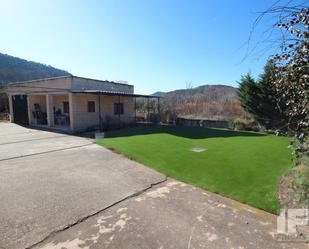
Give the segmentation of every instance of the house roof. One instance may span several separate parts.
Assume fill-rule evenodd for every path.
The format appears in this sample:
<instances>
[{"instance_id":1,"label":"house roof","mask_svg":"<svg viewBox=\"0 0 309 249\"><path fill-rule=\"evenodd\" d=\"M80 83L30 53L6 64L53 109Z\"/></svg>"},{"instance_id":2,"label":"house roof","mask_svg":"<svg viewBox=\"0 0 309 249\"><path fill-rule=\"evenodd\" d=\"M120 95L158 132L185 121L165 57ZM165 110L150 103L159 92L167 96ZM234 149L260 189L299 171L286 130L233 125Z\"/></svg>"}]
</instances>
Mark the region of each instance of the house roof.
<instances>
[{"instance_id":1,"label":"house roof","mask_svg":"<svg viewBox=\"0 0 309 249\"><path fill-rule=\"evenodd\" d=\"M27 83L38 82L43 81L54 80L58 79L67 78L74 77L70 75L66 75L68 76L63 76L53 77L45 78L33 80L21 81L15 82L11 82L7 83L7 85L11 85L20 84Z\"/></svg>"},{"instance_id":2,"label":"house roof","mask_svg":"<svg viewBox=\"0 0 309 249\"><path fill-rule=\"evenodd\" d=\"M112 91L94 90L72 90L71 92L73 93L88 94L104 95L113 96L129 96L134 97L151 98L156 98L158 99L162 97L158 96L148 95L138 94L130 93L120 92Z\"/></svg>"},{"instance_id":3,"label":"house roof","mask_svg":"<svg viewBox=\"0 0 309 249\"><path fill-rule=\"evenodd\" d=\"M63 91L81 94L94 94L98 95L121 96L141 97L146 98L155 98L159 99L159 96L146 95L140 94L134 94L133 89L133 85L109 81L97 80L75 76L69 75L68 76L64 76L48 78L43 79L33 80L19 82L9 83L7 87L13 87L13 88L17 87L19 90L23 88L30 92L32 88L33 92L47 91L45 92L52 91L56 92L59 91ZM68 88L64 86L62 87L56 86L52 86L53 84L49 86L32 84L26 84L29 83L41 82L59 79L65 79L70 78L81 79L87 82L88 84L84 85L80 85L78 84L72 87ZM101 84L99 83L104 83L107 85ZM87 80L91 81L89 83L87 81Z\"/></svg>"},{"instance_id":4,"label":"house roof","mask_svg":"<svg viewBox=\"0 0 309 249\"><path fill-rule=\"evenodd\" d=\"M9 85L13 85L18 84L29 83L36 82L47 81L60 79L65 78L75 78L79 79L90 80L100 82L105 82L114 84L130 86L134 86L133 85L124 83L116 82L115 81L101 80L89 78L77 76L71 75L65 75L67 76L63 76L53 77L45 78L33 80L22 81L16 82L11 82L7 84Z\"/></svg>"}]
</instances>

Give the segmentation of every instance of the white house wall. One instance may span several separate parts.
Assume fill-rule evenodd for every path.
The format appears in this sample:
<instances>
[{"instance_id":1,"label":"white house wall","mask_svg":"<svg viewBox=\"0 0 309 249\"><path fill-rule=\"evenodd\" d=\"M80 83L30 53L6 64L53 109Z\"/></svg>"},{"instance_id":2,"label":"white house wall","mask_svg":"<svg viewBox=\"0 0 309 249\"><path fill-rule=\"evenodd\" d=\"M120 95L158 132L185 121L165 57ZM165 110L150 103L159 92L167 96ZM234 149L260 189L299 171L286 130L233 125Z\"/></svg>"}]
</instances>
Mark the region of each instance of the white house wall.
<instances>
[{"instance_id":1,"label":"white house wall","mask_svg":"<svg viewBox=\"0 0 309 249\"><path fill-rule=\"evenodd\" d=\"M94 128L99 126L99 96L90 94L72 94L72 104L73 124L72 124L74 131L79 131L84 130L88 128ZM118 103L118 96L101 96L101 114L103 126L109 119L111 124L118 124L119 120L119 115L114 115L114 103ZM121 96L119 101L124 104L124 114L120 116L120 122L127 124L134 122L134 112L135 114L133 97ZM95 101L95 112L88 112L88 101Z\"/></svg>"},{"instance_id":2,"label":"white house wall","mask_svg":"<svg viewBox=\"0 0 309 249\"><path fill-rule=\"evenodd\" d=\"M66 95L52 95L53 101L53 107L55 107L55 111L56 110L60 109L62 114L63 112L64 114L63 103L64 102L68 102L69 100L68 94L64 94Z\"/></svg>"},{"instance_id":3,"label":"white house wall","mask_svg":"<svg viewBox=\"0 0 309 249\"><path fill-rule=\"evenodd\" d=\"M70 90L72 83L72 78L70 77L63 77L65 78L49 79L38 81L29 82L21 83L9 84L7 88L7 93L13 95L20 94L51 93L61 92Z\"/></svg>"}]
</instances>

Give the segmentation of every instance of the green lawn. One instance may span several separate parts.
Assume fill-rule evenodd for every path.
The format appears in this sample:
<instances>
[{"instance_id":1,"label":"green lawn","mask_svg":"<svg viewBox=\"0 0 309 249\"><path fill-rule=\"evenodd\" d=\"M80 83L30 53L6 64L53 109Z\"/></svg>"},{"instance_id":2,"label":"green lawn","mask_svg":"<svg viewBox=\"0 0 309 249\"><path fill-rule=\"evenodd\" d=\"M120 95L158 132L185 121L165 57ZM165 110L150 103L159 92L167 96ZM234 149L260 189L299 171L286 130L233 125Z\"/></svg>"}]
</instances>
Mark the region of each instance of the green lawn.
<instances>
[{"instance_id":1,"label":"green lawn","mask_svg":"<svg viewBox=\"0 0 309 249\"><path fill-rule=\"evenodd\" d=\"M186 127L159 126L148 128L131 128L107 133L106 138L96 140L98 144L117 151L168 176L208 190L277 214L279 206L277 198L277 188L280 177L291 167L291 152L288 148L289 143L288 138L249 132L239 132L221 129L190 128ZM199 153L190 151L194 147L201 147L207 150Z\"/></svg>"}]
</instances>

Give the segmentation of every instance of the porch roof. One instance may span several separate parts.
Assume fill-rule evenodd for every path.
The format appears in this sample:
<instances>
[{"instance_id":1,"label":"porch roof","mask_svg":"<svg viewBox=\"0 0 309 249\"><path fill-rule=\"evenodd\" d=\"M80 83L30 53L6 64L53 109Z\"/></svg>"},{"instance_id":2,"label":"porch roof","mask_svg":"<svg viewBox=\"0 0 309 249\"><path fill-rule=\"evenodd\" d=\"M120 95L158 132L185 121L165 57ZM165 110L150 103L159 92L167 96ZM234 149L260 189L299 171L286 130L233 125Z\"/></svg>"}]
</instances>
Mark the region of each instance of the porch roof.
<instances>
[{"instance_id":1,"label":"porch roof","mask_svg":"<svg viewBox=\"0 0 309 249\"><path fill-rule=\"evenodd\" d=\"M150 98L156 98L158 99L162 97L158 96L149 95L137 94L131 93L119 92L111 91L93 90L73 90L71 91L72 93L87 94L106 95L109 96L128 96L133 97Z\"/></svg>"}]
</instances>

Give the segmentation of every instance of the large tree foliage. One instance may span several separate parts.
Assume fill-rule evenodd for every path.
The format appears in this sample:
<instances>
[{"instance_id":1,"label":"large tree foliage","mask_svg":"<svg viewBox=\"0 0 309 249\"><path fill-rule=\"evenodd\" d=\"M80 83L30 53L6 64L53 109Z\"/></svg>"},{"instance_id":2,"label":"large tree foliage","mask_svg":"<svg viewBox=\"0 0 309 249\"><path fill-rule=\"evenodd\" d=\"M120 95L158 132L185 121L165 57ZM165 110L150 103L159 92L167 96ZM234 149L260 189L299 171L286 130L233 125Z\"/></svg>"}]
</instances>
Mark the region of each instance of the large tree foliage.
<instances>
[{"instance_id":1,"label":"large tree foliage","mask_svg":"<svg viewBox=\"0 0 309 249\"><path fill-rule=\"evenodd\" d=\"M273 78L275 73L276 67L271 61L268 61L264 68L264 72L261 74L259 79L257 83L259 90L259 98L258 109L260 114L260 118L257 118L259 122L267 128L276 129L283 129L288 119L285 113L285 103L279 100L279 97L277 92L273 85Z\"/></svg>"},{"instance_id":2,"label":"large tree foliage","mask_svg":"<svg viewBox=\"0 0 309 249\"><path fill-rule=\"evenodd\" d=\"M246 74L246 75L242 76L240 82L237 83L239 83L238 96L242 107L255 118L258 118L259 114L258 106L260 101L259 97L260 91L255 80L251 75L250 73Z\"/></svg>"},{"instance_id":3,"label":"large tree foliage","mask_svg":"<svg viewBox=\"0 0 309 249\"><path fill-rule=\"evenodd\" d=\"M308 101L309 96L308 89L308 80L309 54L308 50L309 28L309 0L300 1L280 0L274 0L269 8L260 13L253 24L247 44L248 45L246 57L255 54L252 52L256 51L258 55L266 52L269 48L272 54L276 53L272 58L272 62L275 70L272 79L272 87L276 92L278 106L283 115L288 117L287 121L281 130L287 131L291 134L295 134L299 137L303 137L307 133L309 128L308 115L309 110ZM258 34L260 38L257 43L251 44L252 39L258 26L262 21L271 22L271 25L261 33ZM286 104L282 109L282 103Z\"/></svg>"},{"instance_id":4,"label":"large tree foliage","mask_svg":"<svg viewBox=\"0 0 309 249\"><path fill-rule=\"evenodd\" d=\"M284 40L281 52L277 54L272 58L275 65L275 73L273 77L273 84L279 97L278 101L286 103L286 107L283 111L289 118L287 123L287 127L289 130L302 138L308 133L309 125L309 7L305 7L298 10L297 9L293 11L288 15L278 21L277 26L283 30L287 35Z\"/></svg>"},{"instance_id":5,"label":"large tree foliage","mask_svg":"<svg viewBox=\"0 0 309 249\"><path fill-rule=\"evenodd\" d=\"M272 79L274 72L274 63L269 62L265 65L264 72L260 77L259 80L255 80L250 74L243 76L242 77L239 83L239 87L238 94L242 107L253 116L255 120L268 129L278 129L284 126L286 121L286 117L282 111L284 108L284 104L277 101L277 93L272 84Z\"/></svg>"}]
</instances>

